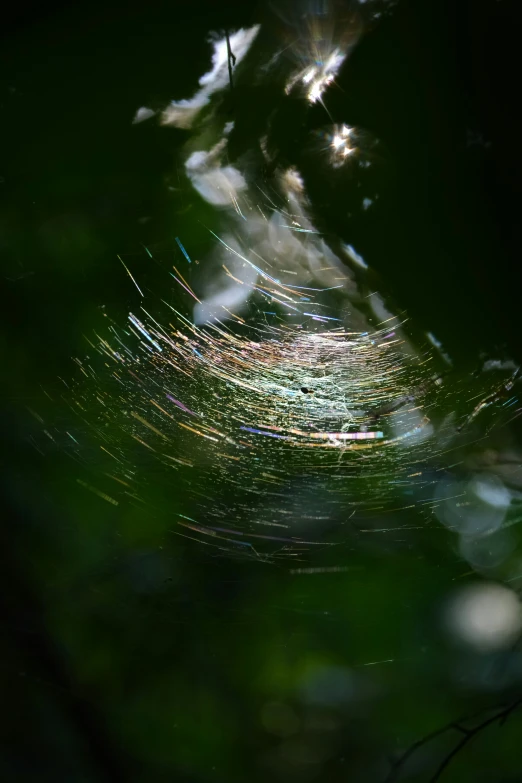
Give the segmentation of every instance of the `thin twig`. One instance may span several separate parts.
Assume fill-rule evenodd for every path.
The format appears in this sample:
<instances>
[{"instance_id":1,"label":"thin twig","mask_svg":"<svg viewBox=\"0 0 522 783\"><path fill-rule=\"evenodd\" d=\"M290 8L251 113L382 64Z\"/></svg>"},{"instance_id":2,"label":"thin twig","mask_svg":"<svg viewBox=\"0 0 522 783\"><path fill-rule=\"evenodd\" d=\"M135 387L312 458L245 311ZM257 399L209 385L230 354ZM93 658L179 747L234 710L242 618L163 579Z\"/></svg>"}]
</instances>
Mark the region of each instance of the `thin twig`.
<instances>
[{"instance_id":1,"label":"thin twig","mask_svg":"<svg viewBox=\"0 0 522 783\"><path fill-rule=\"evenodd\" d=\"M393 783L397 778L406 761L422 746L452 729L464 734L462 738L449 754L443 760L437 769L434 776L430 779L430 783L437 783L453 759L465 746L474 737L490 725L498 721L500 726L504 725L509 715L517 709L522 703L521 697L471 729L467 729L462 723L471 720L474 716L459 719L433 732L412 744L393 764L385 783Z\"/></svg>"},{"instance_id":2,"label":"thin twig","mask_svg":"<svg viewBox=\"0 0 522 783\"><path fill-rule=\"evenodd\" d=\"M385 781L385 783L392 783L396 780L398 775L406 761L421 747L437 737L452 729L463 731L459 724L463 721L468 720L473 716L467 716L460 719L455 723L453 722L439 729L434 731L412 744L394 763L390 772Z\"/></svg>"},{"instance_id":3,"label":"thin twig","mask_svg":"<svg viewBox=\"0 0 522 783\"><path fill-rule=\"evenodd\" d=\"M435 774L431 779L430 783L437 783L445 770L449 765L454 757L458 754L471 739L483 729L497 720L499 716L495 715L473 729L467 732L460 742L457 745L445 758L438 768Z\"/></svg>"},{"instance_id":4,"label":"thin twig","mask_svg":"<svg viewBox=\"0 0 522 783\"><path fill-rule=\"evenodd\" d=\"M233 81L232 68L236 63L236 58L231 49L229 33L228 30L225 32L227 47L228 67L230 87L231 91L233 91Z\"/></svg>"}]
</instances>

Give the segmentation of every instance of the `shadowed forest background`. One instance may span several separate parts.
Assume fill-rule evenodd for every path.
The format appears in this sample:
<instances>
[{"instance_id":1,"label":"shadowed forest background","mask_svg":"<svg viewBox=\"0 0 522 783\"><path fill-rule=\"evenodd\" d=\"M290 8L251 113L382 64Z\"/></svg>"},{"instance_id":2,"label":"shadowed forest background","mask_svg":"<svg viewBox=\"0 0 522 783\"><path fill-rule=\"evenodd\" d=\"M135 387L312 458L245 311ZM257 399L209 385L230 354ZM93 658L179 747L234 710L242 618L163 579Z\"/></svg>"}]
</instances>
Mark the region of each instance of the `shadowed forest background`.
<instances>
[{"instance_id":1,"label":"shadowed forest background","mask_svg":"<svg viewBox=\"0 0 522 783\"><path fill-rule=\"evenodd\" d=\"M411 531L397 542L381 537L339 549L323 563L343 571L300 576L269 563L215 556L172 535L167 502L160 493L153 508L113 507L78 486L79 467L58 449L44 458L30 443L37 424L30 415L58 376L68 378L85 332L90 332L102 308L116 319L127 317L130 294L116 256L132 256L143 281L151 274L142 246L167 248L183 224L167 187L175 180L174 155L188 135L153 123L131 124L139 106L160 107L191 94L209 62L208 31L248 26L263 18L266 7L234 2L152 2L119 7L94 2L12 7L3 25L0 79L0 241L3 314L2 501L0 555L0 679L3 709L0 739L0 778L5 782L191 781L201 783L280 780L376 783L387 779L429 781L462 738L464 746L440 776L445 782L514 783L522 778L519 743L522 710L507 712L522 694L522 654L519 647L485 655L452 644L439 620L444 603L459 582L475 579L448 530ZM517 81L519 44L514 1L400 0L393 12L360 40L328 95L328 110L370 130L387 146L388 177L377 208L350 225L350 239L388 286L394 299L421 330L434 332L461 370L474 372L483 356L521 360L519 291L521 156ZM343 235L347 221L342 198L319 173L310 186L324 228ZM447 725L450 729L421 748L402 770L393 765L402 752ZM236 97L256 121L264 97L254 90ZM307 120L310 128L325 122L316 106Z\"/></svg>"}]
</instances>

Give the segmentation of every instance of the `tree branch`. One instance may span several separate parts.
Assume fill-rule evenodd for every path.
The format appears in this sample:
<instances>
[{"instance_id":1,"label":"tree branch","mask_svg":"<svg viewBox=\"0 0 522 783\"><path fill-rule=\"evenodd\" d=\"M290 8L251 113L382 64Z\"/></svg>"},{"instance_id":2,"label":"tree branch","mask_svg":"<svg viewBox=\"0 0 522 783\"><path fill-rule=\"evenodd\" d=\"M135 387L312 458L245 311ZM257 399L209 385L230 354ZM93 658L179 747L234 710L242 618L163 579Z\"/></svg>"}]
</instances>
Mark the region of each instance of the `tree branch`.
<instances>
[{"instance_id":1,"label":"tree branch","mask_svg":"<svg viewBox=\"0 0 522 783\"><path fill-rule=\"evenodd\" d=\"M228 29L225 33L227 46L228 67L230 87L231 91L233 91L233 80L232 69L234 65L235 67L236 62L236 58L231 49L230 39Z\"/></svg>"},{"instance_id":2,"label":"tree branch","mask_svg":"<svg viewBox=\"0 0 522 783\"><path fill-rule=\"evenodd\" d=\"M516 710L522 703L522 696L499 710L493 715L472 728L468 729L462 723L472 720L476 715L468 716L446 725L412 744L393 764L384 783L392 783L397 780L402 769L407 760L421 747L437 737L442 735L451 730L459 731L464 736L443 760L430 780L430 783L438 783L444 772L458 753L477 735L492 724L498 721L500 726L504 725L510 714Z\"/></svg>"}]
</instances>

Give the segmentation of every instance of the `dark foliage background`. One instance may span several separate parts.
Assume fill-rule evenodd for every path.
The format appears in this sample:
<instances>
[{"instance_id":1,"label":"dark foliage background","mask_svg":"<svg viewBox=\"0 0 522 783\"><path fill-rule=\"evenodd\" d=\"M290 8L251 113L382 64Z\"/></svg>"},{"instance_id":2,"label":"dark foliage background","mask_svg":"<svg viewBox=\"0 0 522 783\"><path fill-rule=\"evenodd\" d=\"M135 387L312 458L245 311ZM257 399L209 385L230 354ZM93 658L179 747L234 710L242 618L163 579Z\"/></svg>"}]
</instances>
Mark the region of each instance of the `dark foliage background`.
<instances>
[{"instance_id":1,"label":"dark foliage background","mask_svg":"<svg viewBox=\"0 0 522 783\"><path fill-rule=\"evenodd\" d=\"M393 754L464 715L485 715L518 697L522 675L521 655L483 656L453 647L440 629L439 610L458 579L473 579L447 531L425 533L392 548L383 542L341 555L349 571L298 578L266 564L211 558L169 536L168 509L159 514L111 508L76 484L77 468L59 452L44 460L28 443L32 425L26 412L58 374L65 374L100 305L125 314L128 304L115 254L137 253L141 244L167 243L177 229L165 185L177 147L186 137L150 124L130 125L137 107L189 95L208 64L207 30L251 24L267 10L244 3L151 1L145 5L87 2L10 6L2 26L0 185L0 231L3 333L2 502L0 572L2 728L0 750L0 779L7 781L264 781L268 779L381 782L387 776ZM394 298L421 328L433 331L461 366L474 368L482 351L521 359L519 290L521 158L516 3L509 0L406 0L357 46L328 102L330 111L368 129L385 142L395 174L377 211L353 226L356 247L389 284ZM444 780L514 782L522 777L517 741L522 719L515 710L503 724L493 722L468 743L445 772ZM429 781L456 739L445 734L422 750L403 779ZM314 194L331 232L343 233L347 217L318 178Z\"/></svg>"}]
</instances>

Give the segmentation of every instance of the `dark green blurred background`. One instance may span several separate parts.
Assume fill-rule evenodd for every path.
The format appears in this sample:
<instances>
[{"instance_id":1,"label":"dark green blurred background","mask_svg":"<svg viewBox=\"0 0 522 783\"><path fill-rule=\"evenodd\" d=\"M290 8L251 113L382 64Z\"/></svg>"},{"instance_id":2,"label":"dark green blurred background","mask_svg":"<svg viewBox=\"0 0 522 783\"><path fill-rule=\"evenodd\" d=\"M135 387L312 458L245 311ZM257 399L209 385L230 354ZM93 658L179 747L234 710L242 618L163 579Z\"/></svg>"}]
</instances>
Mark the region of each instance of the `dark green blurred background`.
<instances>
[{"instance_id":1,"label":"dark green blurred background","mask_svg":"<svg viewBox=\"0 0 522 783\"><path fill-rule=\"evenodd\" d=\"M447 530L416 533L390 545L384 538L336 553L344 572L299 576L265 563L217 558L170 535L168 510L160 496L156 508L116 508L85 492L75 481L82 470L58 449L43 458L29 443L36 425L26 409L46 410L45 390L72 372L71 356L83 351L82 335L96 327L102 305L116 318L125 317L133 298L115 254L131 257L145 284L154 277L142 245L161 251L170 248L183 219L169 190L177 150L187 135L154 124L131 125L136 109L190 96L209 61L208 30L252 24L270 15L269 4L152 1L142 5L83 3L11 7L2 29L0 184L0 243L3 297L2 528L0 573L2 726L0 781L195 781L385 781L394 754L458 717L486 710L517 696L522 683L521 654L485 656L455 647L441 629L440 608L459 580L474 579ZM402 3L360 42L327 99L334 118L367 128L387 146L386 186L376 208L349 223L342 200L318 177L313 195L326 230L350 240L387 283L392 296L421 329L435 332L460 369L476 369L481 352L521 360L518 267L520 248L521 130L518 112L518 32L513 1L416 0ZM522 718L515 712L503 726L492 725L456 757L443 779L497 783L522 780L518 742ZM422 751L403 779L428 781L456 738L448 737ZM312 110L308 129L328 121Z\"/></svg>"}]
</instances>

